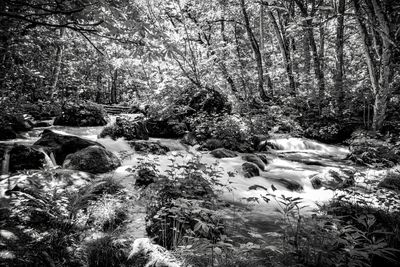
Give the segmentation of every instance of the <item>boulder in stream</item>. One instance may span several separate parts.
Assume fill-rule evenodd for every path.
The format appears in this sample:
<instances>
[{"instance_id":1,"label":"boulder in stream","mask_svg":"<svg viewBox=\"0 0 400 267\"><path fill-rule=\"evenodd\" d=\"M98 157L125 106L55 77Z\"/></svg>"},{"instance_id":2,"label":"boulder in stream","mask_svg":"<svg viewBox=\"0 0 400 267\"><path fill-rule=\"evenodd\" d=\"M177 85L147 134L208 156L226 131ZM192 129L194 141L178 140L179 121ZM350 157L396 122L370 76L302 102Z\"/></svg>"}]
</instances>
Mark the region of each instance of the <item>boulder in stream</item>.
<instances>
[{"instance_id":1,"label":"boulder in stream","mask_svg":"<svg viewBox=\"0 0 400 267\"><path fill-rule=\"evenodd\" d=\"M291 191L295 191L299 192L303 191L303 186L298 182L294 180L284 179L286 178L282 178L278 179L278 182L284 186L289 190Z\"/></svg>"},{"instance_id":2,"label":"boulder in stream","mask_svg":"<svg viewBox=\"0 0 400 267\"><path fill-rule=\"evenodd\" d=\"M106 119L107 115L103 107L97 104L91 102L75 103L70 102L63 106L61 115L57 116L54 121L54 125L75 126L102 126L108 124Z\"/></svg>"},{"instance_id":3,"label":"boulder in stream","mask_svg":"<svg viewBox=\"0 0 400 267\"><path fill-rule=\"evenodd\" d=\"M167 147L168 146L163 145L159 142L151 142L145 141L139 140L141 141L134 141L129 143L132 148L137 152L147 153L159 155L164 155L171 150Z\"/></svg>"},{"instance_id":4,"label":"boulder in stream","mask_svg":"<svg viewBox=\"0 0 400 267\"><path fill-rule=\"evenodd\" d=\"M108 136L115 140L122 137L128 140L149 140L149 133L147 129L146 122L142 120L125 118L126 117L117 117L115 123L111 125L104 128L100 134L99 137L103 138Z\"/></svg>"},{"instance_id":5,"label":"boulder in stream","mask_svg":"<svg viewBox=\"0 0 400 267\"><path fill-rule=\"evenodd\" d=\"M235 152L225 148L217 148L210 152L210 154L214 156L216 158L233 158L238 156L239 155Z\"/></svg>"},{"instance_id":6,"label":"boulder in stream","mask_svg":"<svg viewBox=\"0 0 400 267\"><path fill-rule=\"evenodd\" d=\"M254 163L256 165L262 170L265 170L265 166L266 167L263 161L258 155L252 154L246 154L242 156L242 159L248 162Z\"/></svg>"},{"instance_id":7,"label":"boulder in stream","mask_svg":"<svg viewBox=\"0 0 400 267\"><path fill-rule=\"evenodd\" d=\"M111 152L107 150L103 147L94 145L96 146L90 146L67 156L63 164L64 168L83 171L95 174L98 173L105 173L113 170L122 165L118 157Z\"/></svg>"},{"instance_id":8,"label":"boulder in stream","mask_svg":"<svg viewBox=\"0 0 400 267\"><path fill-rule=\"evenodd\" d=\"M246 162L242 164L242 169L244 173L244 177L249 178L250 178L261 175L260 174L260 172L256 164L250 162Z\"/></svg>"},{"instance_id":9,"label":"boulder in stream","mask_svg":"<svg viewBox=\"0 0 400 267\"><path fill-rule=\"evenodd\" d=\"M42 133L40 139L34 143L34 145L43 147L50 155L51 151L54 154L57 165L62 165L67 155L78 151L87 147L96 145L102 147L102 145L94 141L89 140L81 138L77 136L59 133L52 131L46 128Z\"/></svg>"},{"instance_id":10,"label":"boulder in stream","mask_svg":"<svg viewBox=\"0 0 400 267\"><path fill-rule=\"evenodd\" d=\"M355 185L354 171L349 169L341 169L343 170L335 169L329 169L317 174L310 177L312 185L314 189L318 189L324 187L332 189L337 189L346 188Z\"/></svg>"}]
</instances>

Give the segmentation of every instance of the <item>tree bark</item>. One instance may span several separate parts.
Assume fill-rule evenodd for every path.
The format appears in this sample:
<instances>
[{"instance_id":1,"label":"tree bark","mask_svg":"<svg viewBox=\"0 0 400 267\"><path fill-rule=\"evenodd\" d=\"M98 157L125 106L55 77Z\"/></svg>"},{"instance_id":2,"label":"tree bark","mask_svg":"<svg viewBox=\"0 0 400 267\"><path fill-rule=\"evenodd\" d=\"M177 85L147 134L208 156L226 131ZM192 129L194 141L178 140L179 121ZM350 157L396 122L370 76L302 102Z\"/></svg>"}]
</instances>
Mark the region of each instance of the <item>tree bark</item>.
<instances>
[{"instance_id":1,"label":"tree bark","mask_svg":"<svg viewBox=\"0 0 400 267\"><path fill-rule=\"evenodd\" d=\"M290 52L288 45L287 37L285 36L284 32L281 31L277 22L271 10L267 10L267 15L273 27L279 46L281 54L284 64L286 72L287 73L290 92L289 93L294 96L296 95L296 90L294 78L291 61Z\"/></svg>"},{"instance_id":2,"label":"tree bark","mask_svg":"<svg viewBox=\"0 0 400 267\"><path fill-rule=\"evenodd\" d=\"M247 34L249 40L254 54L257 66L258 82L258 90L260 98L264 101L268 101L270 99L269 98L263 87L264 87L264 80L263 76L264 76L263 70L262 57L258 43L254 36L253 32L251 28L249 18L246 9L245 5L244 0L240 0L240 4ZM271 84L269 84L270 93L272 94L273 92L273 88L271 88Z\"/></svg>"},{"instance_id":3,"label":"tree bark","mask_svg":"<svg viewBox=\"0 0 400 267\"><path fill-rule=\"evenodd\" d=\"M336 96L336 102L338 110L338 114L340 117L343 115L344 105L344 97L343 78L343 74L344 52L344 18L345 4L345 0L338 0L337 16L336 39L336 45L335 43L336 51L336 60L335 64L336 68L335 79L334 85Z\"/></svg>"},{"instance_id":4,"label":"tree bark","mask_svg":"<svg viewBox=\"0 0 400 267\"><path fill-rule=\"evenodd\" d=\"M111 89L111 104L117 104L118 100L117 99L117 83L118 73L118 69L115 69L113 73Z\"/></svg>"},{"instance_id":5,"label":"tree bark","mask_svg":"<svg viewBox=\"0 0 400 267\"><path fill-rule=\"evenodd\" d=\"M391 83L392 72L391 68L392 54L391 50L392 46L389 38L391 37L390 24L382 9L380 1L376 0L372 0L368 2L370 10L367 11L368 20L372 21L376 20L380 29L379 34L379 43L381 43L381 48L377 50L373 48L371 38L377 38L377 36L369 36L367 28L363 20L364 19L359 0L353 0L353 3L360 32L363 42L364 51L366 59L371 83L374 95L374 111L372 125L372 130L375 132L379 131L382 127L385 119L387 106L389 100ZM375 51L378 55L379 61L374 58Z\"/></svg>"},{"instance_id":6,"label":"tree bark","mask_svg":"<svg viewBox=\"0 0 400 267\"><path fill-rule=\"evenodd\" d=\"M387 104L389 99L390 92L391 66L391 44L389 40L390 36L390 27L389 23L382 10L382 8L378 0L372 0L373 5L377 19L378 19L381 30L379 33L382 41L382 50L380 69L379 88L380 90L375 94L374 112L372 127L374 131L378 131L382 128L384 120L385 120Z\"/></svg>"},{"instance_id":7,"label":"tree bark","mask_svg":"<svg viewBox=\"0 0 400 267\"><path fill-rule=\"evenodd\" d=\"M317 103L319 112L321 113L321 106L324 99L325 91L325 80L324 73L322 69L321 62L318 51L314 35L313 25L312 18L315 13L315 1L312 2L312 8L311 12L308 12L307 8L302 1L298 0L294 0L300 10L302 16L305 22L306 30L308 39L312 54L314 71L317 82L318 91L317 98Z\"/></svg>"},{"instance_id":8,"label":"tree bark","mask_svg":"<svg viewBox=\"0 0 400 267\"><path fill-rule=\"evenodd\" d=\"M50 87L50 96L53 97L56 92L58 82L61 71L62 61L63 53L64 49L64 45L62 44L62 40L61 40L64 35L65 31L65 28L60 28L60 34L59 42L57 45L56 51L56 55L55 66L53 70L53 75Z\"/></svg>"}]
</instances>

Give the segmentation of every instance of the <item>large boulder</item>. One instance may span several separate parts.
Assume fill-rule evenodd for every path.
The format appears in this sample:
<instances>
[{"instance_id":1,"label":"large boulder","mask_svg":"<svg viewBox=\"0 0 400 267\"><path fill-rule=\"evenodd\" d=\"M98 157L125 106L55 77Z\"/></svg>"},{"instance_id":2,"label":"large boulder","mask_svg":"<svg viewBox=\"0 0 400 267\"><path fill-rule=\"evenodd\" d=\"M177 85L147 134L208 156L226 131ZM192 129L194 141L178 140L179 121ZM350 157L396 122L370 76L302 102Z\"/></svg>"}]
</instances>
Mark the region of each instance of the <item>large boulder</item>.
<instances>
[{"instance_id":1,"label":"large boulder","mask_svg":"<svg viewBox=\"0 0 400 267\"><path fill-rule=\"evenodd\" d=\"M32 169L38 169L42 168L45 162L45 154L37 148L30 147L23 145L14 145L8 152L10 156L9 161L9 172L13 173L19 170Z\"/></svg>"},{"instance_id":2,"label":"large boulder","mask_svg":"<svg viewBox=\"0 0 400 267\"><path fill-rule=\"evenodd\" d=\"M102 145L94 141L89 140L81 138L77 136L64 134L55 132L48 129L45 129L42 133L40 139L34 143L34 145L43 147L49 154L53 153L57 164L62 165L65 159L68 154L74 153L80 150L93 145L102 146Z\"/></svg>"},{"instance_id":3,"label":"large boulder","mask_svg":"<svg viewBox=\"0 0 400 267\"><path fill-rule=\"evenodd\" d=\"M149 134L146 126L146 122L142 120L130 120L129 118L117 117L115 123L111 125L104 128L100 134L99 137L103 138L108 136L115 140L122 137L128 140L149 140Z\"/></svg>"},{"instance_id":4,"label":"large boulder","mask_svg":"<svg viewBox=\"0 0 400 267\"><path fill-rule=\"evenodd\" d=\"M232 151L228 149L222 148L217 148L210 152L210 154L217 158L233 158L238 156L238 154L237 153Z\"/></svg>"},{"instance_id":5,"label":"large boulder","mask_svg":"<svg viewBox=\"0 0 400 267\"><path fill-rule=\"evenodd\" d=\"M83 171L96 174L97 173L105 173L113 170L122 165L118 157L113 154L112 152L108 151L103 147L94 145L83 149L67 156L63 164L64 168Z\"/></svg>"},{"instance_id":6,"label":"large boulder","mask_svg":"<svg viewBox=\"0 0 400 267\"><path fill-rule=\"evenodd\" d=\"M349 187L355 185L354 171L349 169L330 169L319 173L310 177L312 185L314 189L318 189L322 187L333 189L341 189Z\"/></svg>"},{"instance_id":7,"label":"large boulder","mask_svg":"<svg viewBox=\"0 0 400 267\"><path fill-rule=\"evenodd\" d=\"M261 175L260 174L260 172L256 164L250 162L246 162L242 164L242 169L244 173L244 177L249 178L250 178Z\"/></svg>"},{"instance_id":8,"label":"large boulder","mask_svg":"<svg viewBox=\"0 0 400 267\"><path fill-rule=\"evenodd\" d=\"M103 107L94 103L88 102L78 104L76 103L69 103L65 105L62 109L61 115L57 116L54 121L54 125L75 126L102 126L108 124L106 119L107 115Z\"/></svg>"}]
</instances>

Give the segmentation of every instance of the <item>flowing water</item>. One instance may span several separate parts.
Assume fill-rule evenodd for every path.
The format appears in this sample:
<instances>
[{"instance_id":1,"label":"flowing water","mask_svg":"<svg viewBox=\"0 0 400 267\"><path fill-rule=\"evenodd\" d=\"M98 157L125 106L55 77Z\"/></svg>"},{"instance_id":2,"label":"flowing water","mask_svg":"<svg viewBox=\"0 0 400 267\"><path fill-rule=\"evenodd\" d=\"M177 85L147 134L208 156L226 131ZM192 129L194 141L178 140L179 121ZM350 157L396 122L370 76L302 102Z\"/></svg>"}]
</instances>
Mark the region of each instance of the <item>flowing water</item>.
<instances>
[{"instance_id":1,"label":"flowing water","mask_svg":"<svg viewBox=\"0 0 400 267\"><path fill-rule=\"evenodd\" d=\"M244 178L241 165L245 162L242 158L242 154L234 158L216 159L207 152L197 151L195 147L191 147L181 144L179 140L150 138L149 142L157 141L171 149L166 155L148 155L146 160L158 163L160 172L164 173L170 167L174 160L178 163L186 162L195 156L201 157L201 163L212 164L222 172L220 182L228 186L219 187L223 199L237 206L247 206L248 211L235 214L227 212L226 217L246 224L249 229L253 229L260 236L274 231L276 227L273 222L280 216L276 211L278 206L274 200L267 204L261 197L268 193L273 193L278 196L282 195L302 198L309 211L317 207L316 203L326 201L333 197L333 191L324 188L314 189L311 184L310 179L313 175L326 173L330 170L339 170L344 168L353 169L353 165L345 159L349 151L346 147L328 145L306 139L281 136L277 136L268 141L276 149L267 155L269 162L264 170L260 171L260 175L252 178ZM109 150L120 155L124 153L129 156L123 158L122 166L111 174L131 189L133 189L134 179L128 169L137 166L138 162L144 159L143 154L135 153L128 143L122 139L114 140L107 138L97 138L103 127L69 127L53 126L47 128L67 134L75 135L101 143ZM18 143L31 144L40 138L40 134L44 128L37 128L25 135L26 139L18 139L2 143ZM302 186L303 190L299 192L288 190L285 181L294 181ZM54 155L46 155L46 162L49 168L55 166ZM3 161L2 168L3 172L7 171L9 155ZM248 198L260 200L257 202L247 202ZM236 173L233 177L227 173Z\"/></svg>"}]
</instances>

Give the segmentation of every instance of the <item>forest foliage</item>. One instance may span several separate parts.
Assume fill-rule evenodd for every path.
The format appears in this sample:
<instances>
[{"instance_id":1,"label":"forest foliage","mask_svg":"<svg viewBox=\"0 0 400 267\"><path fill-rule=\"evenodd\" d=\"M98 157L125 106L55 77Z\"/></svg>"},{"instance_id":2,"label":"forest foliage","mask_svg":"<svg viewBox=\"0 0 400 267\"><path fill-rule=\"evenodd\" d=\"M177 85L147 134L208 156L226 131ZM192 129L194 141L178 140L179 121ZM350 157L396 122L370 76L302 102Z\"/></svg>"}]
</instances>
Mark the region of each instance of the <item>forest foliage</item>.
<instances>
[{"instance_id":1,"label":"forest foliage","mask_svg":"<svg viewBox=\"0 0 400 267\"><path fill-rule=\"evenodd\" d=\"M145 104L158 102L165 107L189 88L219 90L235 103L235 110L245 113L254 108L280 106L288 108L305 122L317 117L329 124L337 122L361 125L374 130L383 129L385 119L398 120L397 106L399 102L399 42L400 6L396 0L306 0L281 1L277 0L249 1L216 0L202 1L189 0L181 1L140 0L98 1L20 1L4 0L0 5L1 103L57 103L61 105L68 100L90 100L98 103Z\"/></svg>"}]
</instances>

